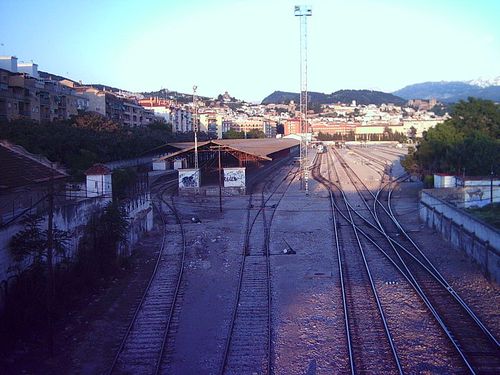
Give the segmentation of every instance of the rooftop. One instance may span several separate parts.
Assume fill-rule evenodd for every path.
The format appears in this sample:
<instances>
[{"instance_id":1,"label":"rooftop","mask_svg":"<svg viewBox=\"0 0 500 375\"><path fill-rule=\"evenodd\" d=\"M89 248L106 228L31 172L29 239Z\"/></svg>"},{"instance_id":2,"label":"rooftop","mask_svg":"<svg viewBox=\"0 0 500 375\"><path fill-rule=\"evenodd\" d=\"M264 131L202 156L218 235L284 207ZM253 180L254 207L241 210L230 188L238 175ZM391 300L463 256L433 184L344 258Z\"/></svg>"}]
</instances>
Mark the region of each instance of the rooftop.
<instances>
[{"instance_id":1,"label":"rooftop","mask_svg":"<svg viewBox=\"0 0 500 375\"><path fill-rule=\"evenodd\" d=\"M56 179L67 177L66 173L56 168L50 167L50 162L46 159L29 153L20 146L13 145L4 141L0 141L0 160L2 160L0 171L0 191L7 189L12 189L22 187L33 184L49 181L51 178Z\"/></svg>"},{"instance_id":2,"label":"rooftop","mask_svg":"<svg viewBox=\"0 0 500 375\"><path fill-rule=\"evenodd\" d=\"M279 139L233 139L217 140L198 142L198 147L202 147L211 144L215 146L221 145L229 147L235 150L256 156L264 160L271 160L270 155L276 152L299 145L299 141L292 139L286 139L283 138ZM176 156L182 153L190 151L194 149L194 142L182 142L180 143L169 143L168 145L178 149L179 151L161 158L159 159L164 160Z\"/></svg>"},{"instance_id":3,"label":"rooftop","mask_svg":"<svg viewBox=\"0 0 500 375\"><path fill-rule=\"evenodd\" d=\"M85 171L85 175L107 175L111 174L111 171L106 165L98 163L99 164L94 164L93 166L89 168Z\"/></svg>"}]
</instances>

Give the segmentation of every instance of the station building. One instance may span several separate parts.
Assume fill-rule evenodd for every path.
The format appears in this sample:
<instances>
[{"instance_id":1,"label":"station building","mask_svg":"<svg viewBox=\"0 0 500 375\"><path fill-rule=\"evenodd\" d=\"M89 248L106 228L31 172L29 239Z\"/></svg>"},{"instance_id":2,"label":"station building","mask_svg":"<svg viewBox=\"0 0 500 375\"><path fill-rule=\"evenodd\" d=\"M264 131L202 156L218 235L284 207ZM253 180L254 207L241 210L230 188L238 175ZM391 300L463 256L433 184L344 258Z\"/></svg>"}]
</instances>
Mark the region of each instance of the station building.
<instances>
[{"instance_id":1,"label":"station building","mask_svg":"<svg viewBox=\"0 0 500 375\"><path fill-rule=\"evenodd\" d=\"M194 192L204 195L210 195L218 193L219 182L223 186L225 195L244 194L260 173L280 163L286 162L299 153L299 141L292 139L229 139L225 140L214 140L198 142L196 151L194 142L170 143L161 148L167 153L153 162L153 170L177 170L179 175L179 192L188 194ZM198 170L195 162L196 154L198 155Z\"/></svg>"}]
</instances>

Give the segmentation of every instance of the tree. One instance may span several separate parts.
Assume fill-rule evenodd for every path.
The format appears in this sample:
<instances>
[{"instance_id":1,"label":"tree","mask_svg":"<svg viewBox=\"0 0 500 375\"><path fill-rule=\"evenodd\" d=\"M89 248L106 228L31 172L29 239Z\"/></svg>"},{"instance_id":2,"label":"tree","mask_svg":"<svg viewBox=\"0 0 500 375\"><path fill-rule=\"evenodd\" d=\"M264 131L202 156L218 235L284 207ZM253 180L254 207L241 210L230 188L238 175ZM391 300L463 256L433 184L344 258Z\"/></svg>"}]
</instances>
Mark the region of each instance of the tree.
<instances>
[{"instance_id":1,"label":"tree","mask_svg":"<svg viewBox=\"0 0 500 375\"><path fill-rule=\"evenodd\" d=\"M223 139L241 139L245 138L244 132L239 132L232 129L231 129L224 133L223 134Z\"/></svg>"},{"instance_id":2,"label":"tree","mask_svg":"<svg viewBox=\"0 0 500 375\"><path fill-rule=\"evenodd\" d=\"M420 173L420 169L418 164L415 159L415 148L413 147L409 147L408 149L408 153L405 158L402 159L401 164L405 169L407 171L412 174L418 174Z\"/></svg>"},{"instance_id":3,"label":"tree","mask_svg":"<svg viewBox=\"0 0 500 375\"><path fill-rule=\"evenodd\" d=\"M112 174L112 179L113 199L122 199L126 197L127 193L130 188L137 180L137 174L134 169L129 167L130 168L115 169Z\"/></svg>"},{"instance_id":4,"label":"tree","mask_svg":"<svg viewBox=\"0 0 500 375\"><path fill-rule=\"evenodd\" d=\"M462 101L454 106L451 118L424 133L422 140L414 155L415 161L424 173L442 172L460 174L465 170L468 175L482 175L489 174L490 170L500 159L500 106L490 101L470 98L467 102Z\"/></svg>"},{"instance_id":5,"label":"tree","mask_svg":"<svg viewBox=\"0 0 500 375\"><path fill-rule=\"evenodd\" d=\"M313 111L314 113L318 114L322 112L321 103L317 102L310 102L309 105L308 109Z\"/></svg>"},{"instance_id":6,"label":"tree","mask_svg":"<svg viewBox=\"0 0 500 375\"><path fill-rule=\"evenodd\" d=\"M86 112L81 115L75 117L74 122L76 127L79 128L88 129L100 132L116 132L119 128L118 124L110 120L98 113L94 112Z\"/></svg>"},{"instance_id":7,"label":"tree","mask_svg":"<svg viewBox=\"0 0 500 375\"><path fill-rule=\"evenodd\" d=\"M387 126L384 127L383 136L383 140L392 140L393 138L393 133L392 129Z\"/></svg>"},{"instance_id":8,"label":"tree","mask_svg":"<svg viewBox=\"0 0 500 375\"><path fill-rule=\"evenodd\" d=\"M409 138L414 142L416 138L416 135L417 131L415 127L413 126L412 125L408 131L408 138Z\"/></svg>"},{"instance_id":9,"label":"tree","mask_svg":"<svg viewBox=\"0 0 500 375\"><path fill-rule=\"evenodd\" d=\"M10 242L10 251L16 261L20 263L28 263L28 269L33 269L42 270L47 260L48 240L48 234L47 230L41 230L43 220L40 216L28 215L22 221L23 229L14 235ZM60 257L66 258L67 244L69 240L68 232L53 228L53 246L54 254Z\"/></svg>"},{"instance_id":10,"label":"tree","mask_svg":"<svg viewBox=\"0 0 500 375\"><path fill-rule=\"evenodd\" d=\"M330 134L326 133L319 132L316 138L320 141L331 141L335 139L335 137Z\"/></svg>"},{"instance_id":11,"label":"tree","mask_svg":"<svg viewBox=\"0 0 500 375\"><path fill-rule=\"evenodd\" d=\"M452 110L452 117L447 122L451 123L460 131L467 135L474 131L478 131L494 139L500 139L500 105L488 100L477 99L471 97L466 101L461 101L454 106Z\"/></svg>"},{"instance_id":12,"label":"tree","mask_svg":"<svg viewBox=\"0 0 500 375\"><path fill-rule=\"evenodd\" d=\"M265 138L265 133L262 131L257 129L253 129L248 132L247 133L247 137L248 139L255 138Z\"/></svg>"},{"instance_id":13,"label":"tree","mask_svg":"<svg viewBox=\"0 0 500 375\"><path fill-rule=\"evenodd\" d=\"M25 148L32 153L45 155L48 159L61 163L66 166L74 176L82 176L84 171L96 162L102 162L137 157L172 140L188 141L192 134L173 134L170 125L163 123L154 123L147 127L141 128L129 128L120 126L95 113L87 113L71 120L42 123L21 120L12 122L0 121L0 139L6 139ZM200 132L199 139L201 140L203 136Z\"/></svg>"},{"instance_id":14,"label":"tree","mask_svg":"<svg viewBox=\"0 0 500 375\"><path fill-rule=\"evenodd\" d=\"M118 202L112 202L107 205L102 213L95 213L92 217L86 229L86 233L79 247L79 251L77 268L84 278L89 282L102 275L108 275L115 269L118 264L119 245L126 241L129 223L124 210Z\"/></svg>"}]
</instances>

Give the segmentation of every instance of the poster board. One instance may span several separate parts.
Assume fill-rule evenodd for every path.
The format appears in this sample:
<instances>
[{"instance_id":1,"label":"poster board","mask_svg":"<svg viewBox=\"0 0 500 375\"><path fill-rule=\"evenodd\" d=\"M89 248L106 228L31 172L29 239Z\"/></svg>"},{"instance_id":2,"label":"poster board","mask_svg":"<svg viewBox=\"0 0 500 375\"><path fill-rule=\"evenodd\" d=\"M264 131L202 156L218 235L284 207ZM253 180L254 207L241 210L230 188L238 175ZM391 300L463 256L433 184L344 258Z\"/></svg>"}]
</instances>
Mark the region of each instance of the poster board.
<instances>
[{"instance_id":1,"label":"poster board","mask_svg":"<svg viewBox=\"0 0 500 375\"><path fill-rule=\"evenodd\" d=\"M243 189L246 185L246 183L245 176L246 168L224 168L224 187L243 187Z\"/></svg>"},{"instance_id":2,"label":"poster board","mask_svg":"<svg viewBox=\"0 0 500 375\"><path fill-rule=\"evenodd\" d=\"M178 180L179 182L179 189L194 188L199 188L200 186L200 179L199 170L197 169L180 169L178 170L179 176Z\"/></svg>"}]
</instances>

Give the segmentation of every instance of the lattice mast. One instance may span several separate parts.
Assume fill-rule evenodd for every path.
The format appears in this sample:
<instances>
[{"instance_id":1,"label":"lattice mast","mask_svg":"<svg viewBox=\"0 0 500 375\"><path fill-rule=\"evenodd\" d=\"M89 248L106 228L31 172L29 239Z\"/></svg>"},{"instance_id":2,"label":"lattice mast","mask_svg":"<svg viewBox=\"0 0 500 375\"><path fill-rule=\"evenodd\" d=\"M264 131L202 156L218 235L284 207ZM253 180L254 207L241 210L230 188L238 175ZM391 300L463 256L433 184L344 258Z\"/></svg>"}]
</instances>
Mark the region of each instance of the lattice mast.
<instances>
[{"instance_id":1,"label":"lattice mast","mask_svg":"<svg viewBox=\"0 0 500 375\"><path fill-rule=\"evenodd\" d=\"M300 18L300 98L299 109L300 107L299 128L301 133L300 150L300 163L302 175L302 187L308 194L308 171L307 166L308 154L307 149L308 144L307 137L309 132L309 128L307 118L308 99L307 88L307 17L312 16L312 7L309 5L297 5L294 9L294 15Z\"/></svg>"}]
</instances>

